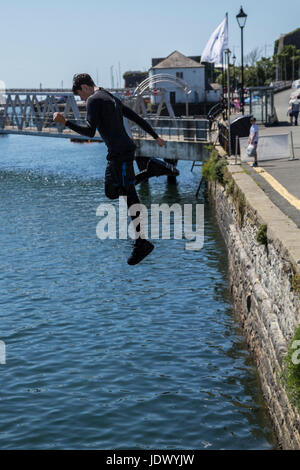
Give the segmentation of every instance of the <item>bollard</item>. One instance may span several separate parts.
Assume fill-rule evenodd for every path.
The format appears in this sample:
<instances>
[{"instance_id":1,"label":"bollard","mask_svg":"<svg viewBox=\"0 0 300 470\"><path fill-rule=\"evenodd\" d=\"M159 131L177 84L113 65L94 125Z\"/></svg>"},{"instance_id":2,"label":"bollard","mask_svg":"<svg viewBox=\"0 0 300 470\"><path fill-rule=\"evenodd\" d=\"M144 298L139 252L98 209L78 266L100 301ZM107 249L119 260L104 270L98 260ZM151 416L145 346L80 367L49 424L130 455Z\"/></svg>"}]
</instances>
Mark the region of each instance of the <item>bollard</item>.
<instances>
[{"instance_id":1,"label":"bollard","mask_svg":"<svg viewBox=\"0 0 300 470\"><path fill-rule=\"evenodd\" d=\"M235 165L237 165L237 161L238 147L239 138L240 137L236 136L235 147Z\"/></svg>"}]
</instances>

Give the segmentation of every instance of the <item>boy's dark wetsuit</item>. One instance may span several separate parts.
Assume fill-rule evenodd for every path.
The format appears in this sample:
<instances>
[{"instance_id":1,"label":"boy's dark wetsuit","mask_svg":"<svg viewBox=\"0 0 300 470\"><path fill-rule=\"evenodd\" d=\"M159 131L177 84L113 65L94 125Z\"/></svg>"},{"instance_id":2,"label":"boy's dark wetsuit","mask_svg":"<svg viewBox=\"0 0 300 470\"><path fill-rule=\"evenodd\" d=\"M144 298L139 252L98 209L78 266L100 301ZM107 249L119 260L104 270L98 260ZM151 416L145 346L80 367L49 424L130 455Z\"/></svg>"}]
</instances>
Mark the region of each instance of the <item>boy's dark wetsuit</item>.
<instances>
[{"instance_id":1,"label":"boy's dark wetsuit","mask_svg":"<svg viewBox=\"0 0 300 470\"><path fill-rule=\"evenodd\" d=\"M89 137L94 137L97 128L108 149L107 159L108 161L105 177L105 193L108 198L115 199L122 195L127 196L127 201L128 207L134 204L140 203L135 187L136 179L133 166L134 156L136 145L126 132L123 122L123 116L136 123L144 130L151 135L156 140L158 136L149 124L132 110L126 106L116 97L105 90L101 88L88 98L87 103L87 126L82 126L70 121L66 121L66 126L80 134Z\"/></svg>"},{"instance_id":2,"label":"boy's dark wetsuit","mask_svg":"<svg viewBox=\"0 0 300 470\"><path fill-rule=\"evenodd\" d=\"M124 116L137 124L155 139L159 137L149 124L128 107L124 105L119 99L105 90L101 88L91 95L87 101L87 126L81 126L71 121L65 121L67 126L76 132L88 137L94 137L97 128L108 148L108 153L107 158L108 162L105 175L105 193L108 198L115 199L122 195L127 197L127 202L128 208L135 204L140 203L135 187L135 185L147 179L152 176L159 176L163 174L179 175L179 172L172 165L160 161L156 159L149 159L147 169L135 175L133 164L136 146L125 130L123 120ZM137 238L132 254L128 260L128 264L133 265L138 263L154 249L153 245L148 241L141 238ZM138 224L136 228L137 233L139 233L140 228ZM138 212L132 219L139 216Z\"/></svg>"}]
</instances>

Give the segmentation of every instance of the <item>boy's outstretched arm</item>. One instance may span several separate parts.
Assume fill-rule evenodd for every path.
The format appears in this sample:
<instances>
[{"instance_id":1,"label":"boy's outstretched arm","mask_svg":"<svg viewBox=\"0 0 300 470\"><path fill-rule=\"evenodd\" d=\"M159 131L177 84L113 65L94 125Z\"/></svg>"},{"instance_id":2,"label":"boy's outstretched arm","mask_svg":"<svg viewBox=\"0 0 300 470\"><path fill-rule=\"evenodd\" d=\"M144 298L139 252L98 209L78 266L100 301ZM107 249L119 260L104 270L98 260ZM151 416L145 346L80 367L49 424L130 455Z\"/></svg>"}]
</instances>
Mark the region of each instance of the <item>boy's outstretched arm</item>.
<instances>
[{"instance_id":1,"label":"boy's outstretched arm","mask_svg":"<svg viewBox=\"0 0 300 470\"><path fill-rule=\"evenodd\" d=\"M122 107L123 112L123 116L129 119L139 125L141 128L155 139L159 146L163 147L165 145L165 141L161 138L157 134L152 127L146 120L142 118L130 108L123 104Z\"/></svg>"},{"instance_id":2,"label":"boy's outstretched arm","mask_svg":"<svg viewBox=\"0 0 300 470\"><path fill-rule=\"evenodd\" d=\"M64 126L66 126L78 133L85 136L90 137L94 137L96 130L96 109L94 109L93 104L89 104L87 108L87 117L86 126L79 125L72 121L66 120L63 114L58 112L54 113L53 117L53 121L58 123Z\"/></svg>"}]
</instances>

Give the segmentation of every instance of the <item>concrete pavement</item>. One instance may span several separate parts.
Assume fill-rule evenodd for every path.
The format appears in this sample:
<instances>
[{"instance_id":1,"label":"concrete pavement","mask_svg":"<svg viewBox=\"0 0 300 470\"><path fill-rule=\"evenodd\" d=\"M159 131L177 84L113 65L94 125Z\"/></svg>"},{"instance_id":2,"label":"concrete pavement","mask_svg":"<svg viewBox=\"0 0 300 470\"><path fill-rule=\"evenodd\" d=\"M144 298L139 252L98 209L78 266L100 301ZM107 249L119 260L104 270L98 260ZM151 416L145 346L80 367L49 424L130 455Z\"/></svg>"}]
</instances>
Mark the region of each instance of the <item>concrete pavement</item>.
<instances>
[{"instance_id":1,"label":"concrete pavement","mask_svg":"<svg viewBox=\"0 0 300 470\"><path fill-rule=\"evenodd\" d=\"M300 126L290 126L287 114L290 96L298 91L294 89L289 89L275 95L275 106L280 125L275 127L268 127L260 126L260 135L275 135L288 133L292 131L294 144L295 161L290 161L287 159L259 162L259 147L258 150L258 158L259 168L254 168L248 164L242 164L246 171L249 171L251 175L257 183L276 206L284 213L293 220L296 225L300 228Z\"/></svg>"}]
</instances>

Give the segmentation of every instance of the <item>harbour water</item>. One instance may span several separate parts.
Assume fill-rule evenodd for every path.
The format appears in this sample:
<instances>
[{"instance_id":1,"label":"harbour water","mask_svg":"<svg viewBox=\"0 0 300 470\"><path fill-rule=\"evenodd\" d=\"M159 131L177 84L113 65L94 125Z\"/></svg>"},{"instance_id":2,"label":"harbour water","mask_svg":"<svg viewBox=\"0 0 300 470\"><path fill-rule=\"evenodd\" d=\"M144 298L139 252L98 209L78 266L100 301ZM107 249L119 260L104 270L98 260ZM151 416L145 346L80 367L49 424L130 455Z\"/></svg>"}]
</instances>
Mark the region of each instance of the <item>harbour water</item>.
<instances>
[{"instance_id":1,"label":"harbour water","mask_svg":"<svg viewBox=\"0 0 300 470\"><path fill-rule=\"evenodd\" d=\"M227 280L226 250L210 204L205 200L205 244L200 252L184 250L184 240L156 240L154 252L140 265L131 268L126 262L133 242L124 240L99 240L96 235L97 205L107 201L104 194L105 146L98 143L79 145L64 139L11 136L0 138L0 183L1 205L0 244L0 339L6 344L6 364L0 365L1 380L0 399L0 449L275 449L276 443L265 409L254 364L234 315ZM165 177L156 178L138 190L143 203L193 203L199 179L199 168L190 173L191 163L179 162L180 175L177 186L168 185Z\"/></svg>"}]
</instances>

